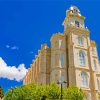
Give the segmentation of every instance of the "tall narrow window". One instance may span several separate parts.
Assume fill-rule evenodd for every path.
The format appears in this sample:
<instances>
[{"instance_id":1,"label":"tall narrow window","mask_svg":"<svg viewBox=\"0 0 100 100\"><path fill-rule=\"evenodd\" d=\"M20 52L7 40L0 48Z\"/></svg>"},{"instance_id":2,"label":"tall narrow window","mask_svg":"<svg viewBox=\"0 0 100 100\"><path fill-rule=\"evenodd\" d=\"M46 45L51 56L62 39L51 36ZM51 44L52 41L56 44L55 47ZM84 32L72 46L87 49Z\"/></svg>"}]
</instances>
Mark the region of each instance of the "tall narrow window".
<instances>
[{"instance_id":1,"label":"tall narrow window","mask_svg":"<svg viewBox=\"0 0 100 100\"><path fill-rule=\"evenodd\" d=\"M82 72L81 74L82 86L83 87L87 87L88 85L88 76L86 72Z\"/></svg>"},{"instance_id":2,"label":"tall narrow window","mask_svg":"<svg viewBox=\"0 0 100 100\"><path fill-rule=\"evenodd\" d=\"M79 57L80 65L84 66L85 64L85 53L82 51L79 52Z\"/></svg>"},{"instance_id":3,"label":"tall narrow window","mask_svg":"<svg viewBox=\"0 0 100 100\"><path fill-rule=\"evenodd\" d=\"M93 60L93 65L95 71L97 69L96 60Z\"/></svg>"},{"instance_id":4,"label":"tall narrow window","mask_svg":"<svg viewBox=\"0 0 100 100\"><path fill-rule=\"evenodd\" d=\"M61 48L65 47L64 46L64 41L62 41L61 44Z\"/></svg>"},{"instance_id":5,"label":"tall narrow window","mask_svg":"<svg viewBox=\"0 0 100 100\"><path fill-rule=\"evenodd\" d=\"M61 66L62 67L64 67L64 53L62 53L60 58Z\"/></svg>"},{"instance_id":6,"label":"tall narrow window","mask_svg":"<svg viewBox=\"0 0 100 100\"><path fill-rule=\"evenodd\" d=\"M64 44L64 42L61 38L59 41L59 48L63 48Z\"/></svg>"},{"instance_id":7,"label":"tall narrow window","mask_svg":"<svg viewBox=\"0 0 100 100\"><path fill-rule=\"evenodd\" d=\"M75 21L75 26L79 27L79 22L77 21Z\"/></svg>"},{"instance_id":8,"label":"tall narrow window","mask_svg":"<svg viewBox=\"0 0 100 100\"><path fill-rule=\"evenodd\" d=\"M79 36L78 39L78 44L82 46L83 45L83 41L82 37Z\"/></svg>"}]
</instances>

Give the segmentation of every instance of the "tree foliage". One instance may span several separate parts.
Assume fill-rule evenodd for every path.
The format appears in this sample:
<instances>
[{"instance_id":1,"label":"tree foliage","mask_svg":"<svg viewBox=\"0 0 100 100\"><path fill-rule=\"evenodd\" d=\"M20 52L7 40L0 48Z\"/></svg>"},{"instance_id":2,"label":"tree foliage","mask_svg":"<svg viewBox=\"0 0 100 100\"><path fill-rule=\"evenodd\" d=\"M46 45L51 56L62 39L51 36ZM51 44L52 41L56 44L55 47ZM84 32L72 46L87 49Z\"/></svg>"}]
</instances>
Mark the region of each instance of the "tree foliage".
<instances>
[{"instance_id":1,"label":"tree foliage","mask_svg":"<svg viewBox=\"0 0 100 100\"><path fill-rule=\"evenodd\" d=\"M85 93L80 89L73 85L70 86L66 89L65 87L64 92L64 98L71 100L83 100L85 95Z\"/></svg>"},{"instance_id":2,"label":"tree foliage","mask_svg":"<svg viewBox=\"0 0 100 100\"><path fill-rule=\"evenodd\" d=\"M60 100L61 93L61 89L60 86L54 83L49 84L51 85L47 85L41 84L43 85L38 85L34 84L24 85L20 87L17 87L13 89L9 89L6 94L4 98L4 100L45 100L44 98L46 97L46 100L52 100L53 99ZM63 98L67 100L83 100L84 96L84 92L80 89L79 89L75 86L71 85L73 86L69 86L68 88L63 88ZM71 99L68 99L69 98Z\"/></svg>"},{"instance_id":3,"label":"tree foliage","mask_svg":"<svg viewBox=\"0 0 100 100\"><path fill-rule=\"evenodd\" d=\"M0 85L0 98L3 98L4 97L4 93L2 87Z\"/></svg>"}]
</instances>

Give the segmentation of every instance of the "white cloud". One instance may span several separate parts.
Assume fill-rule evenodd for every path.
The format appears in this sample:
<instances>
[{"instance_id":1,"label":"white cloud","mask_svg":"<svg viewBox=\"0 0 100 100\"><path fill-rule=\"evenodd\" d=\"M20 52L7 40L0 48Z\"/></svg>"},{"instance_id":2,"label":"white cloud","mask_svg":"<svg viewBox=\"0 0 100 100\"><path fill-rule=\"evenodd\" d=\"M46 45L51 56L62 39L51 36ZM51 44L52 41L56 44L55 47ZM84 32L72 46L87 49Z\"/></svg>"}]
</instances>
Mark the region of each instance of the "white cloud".
<instances>
[{"instance_id":1,"label":"white cloud","mask_svg":"<svg viewBox=\"0 0 100 100\"><path fill-rule=\"evenodd\" d=\"M6 45L6 48L10 48L10 46L8 45Z\"/></svg>"},{"instance_id":2,"label":"white cloud","mask_svg":"<svg viewBox=\"0 0 100 100\"><path fill-rule=\"evenodd\" d=\"M14 45L15 46L6 45L6 48L13 50L18 50L19 48L18 47Z\"/></svg>"},{"instance_id":3,"label":"white cloud","mask_svg":"<svg viewBox=\"0 0 100 100\"><path fill-rule=\"evenodd\" d=\"M0 78L6 78L10 80L22 81L25 76L25 75L27 71L27 69L26 69L24 64L20 64L18 67L14 66L8 66L4 60L0 57Z\"/></svg>"},{"instance_id":4,"label":"white cloud","mask_svg":"<svg viewBox=\"0 0 100 100\"><path fill-rule=\"evenodd\" d=\"M16 50L20 49L16 46L11 47L12 50Z\"/></svg>"}]
</instances>

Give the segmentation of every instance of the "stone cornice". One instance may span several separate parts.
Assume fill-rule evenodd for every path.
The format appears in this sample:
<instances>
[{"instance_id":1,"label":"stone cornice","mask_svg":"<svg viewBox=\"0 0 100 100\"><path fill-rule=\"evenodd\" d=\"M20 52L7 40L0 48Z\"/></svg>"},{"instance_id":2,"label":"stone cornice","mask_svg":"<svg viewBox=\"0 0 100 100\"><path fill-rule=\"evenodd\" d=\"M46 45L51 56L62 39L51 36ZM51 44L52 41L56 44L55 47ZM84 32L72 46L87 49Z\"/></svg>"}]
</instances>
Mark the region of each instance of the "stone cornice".
<instances>
[{"instance_id":1,"label":"stone cornice","mask_svg":"<svg viewBox=\"0 0 100 100\"><path fill-rule=\"evenodd\" d=\"M59 66L55 67L54 69L54 67L50 69L50 72L56 70L66 70L66 67L63 68Z\"/></svg>"},{"instance_id":2,"label":"stone cornice","mask_svg":"<svg viewBox=\"0 0 100 100\"><path fill-rule=\"evenodd\" d=\"M100 78L100 72L96 72L96 76L99 76Z\"/></svg>"},{"instance_id":3,"label":"stone cornice","mask_svg":"<svg viewBox=\"0 0 100 100\"><path fill-rule=\"evenodd\" d=\"M72 25L71 25L67 26L67 27L64 33L66 34L71 33L77 33L75 34L80 33L83 35L89 35L90 31L88 29L84 28L77 27Z\"/></svg>"},{"instance_id":4,"label":"stone cornice","mask_svg":"<svg viewBox=\"0 0 100 100\"><path fill-rule=\"evenodd\" d=\"M85 71L89 72L89 70L90 72L89 67L74 67L78 70Z\"/></svg>"},{"instance_id":5,"label":"stone cornice","mask_svg":"<svg viewBox=\"0 0 100 100\"><path fill-rule=\"evenodd\" d=\"M81 49L82 50L86 50L87 52L88 48L89 47L85 48L80 46L74 46L74 48Z\"/></svg>"},{"instance_id":6,"label":"stone cornice","mask_svg":"<svg viewBox=\"0 0 100 100\"><path fill-rule=\"evenodd\" d=\"M76 17L83 20L86 18L84 16L80 16L77 14L70 14L69 12L68 17Z\"/></svg>"},{"instance_id":7,"label":"stone cornice","mask_svg":"<svg viewBox=\"0 0 100 100\"><path fill-rule=\"evenodd\" d=\"M82 90L90 92L91 91L89 87L81 87Z\"/></svg>"},{"instance_id":8,"label":"stone cornice","mask_svg":"<svg viewBox=\"0 0 100 100\"><path fill-rule=\"evenodd\" d=\"M77 14L70 14L69 12L68 16L66 16L62 24L62 25L66 25L66 24L70 18L76 17L77 18L83 20L85 20L85 17L84 16L80 16Z\"/></svg>"}]
</instances>

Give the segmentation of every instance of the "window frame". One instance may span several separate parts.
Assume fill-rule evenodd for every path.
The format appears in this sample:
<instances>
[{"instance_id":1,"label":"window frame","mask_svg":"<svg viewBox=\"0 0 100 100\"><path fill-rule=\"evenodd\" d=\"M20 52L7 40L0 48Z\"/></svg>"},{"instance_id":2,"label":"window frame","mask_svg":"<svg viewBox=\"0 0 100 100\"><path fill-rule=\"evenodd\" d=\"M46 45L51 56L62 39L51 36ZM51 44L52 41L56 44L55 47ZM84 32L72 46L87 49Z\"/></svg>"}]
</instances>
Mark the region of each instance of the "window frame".
<instances>
[{"instance_id":1,"label":"window frame","mask_svg":"<svg viewBox=\"0 0 100 100\"><path fill-rule=\"evenodd\" d=\"M89 85L88 74L85 72L81 72L81 86L84 87L89 87Z\"/></svg>"},{"instance_id":2,"label":"window frame","mask_svg":"<svg viewBox=\"0 0 100 100\"><path fill-rule=\"evenodd\" d=\"M78 45L83 46L83 38L80 36L78 36L77 39Z\"/></svg>"},{"instance_id":3,"label":"window frame","mask_svg":"<svg viewBox=\"0 0 100 100\"><path fill-rule=\"evenodd\" d=\"M60 49L64 47L64 43L63 39L59 39L59 47Z\"/></svg>"},{"instance_id":4,"label":"window frame","mask_svg":"<svg viewBox=\"0 0 100 100\"><path fill-rule=\"evenodd\" d=\"M86 64L85 52L83 51L79 51L79 63L81 66L85 66Z\"/></svg>"}]
</instances>

